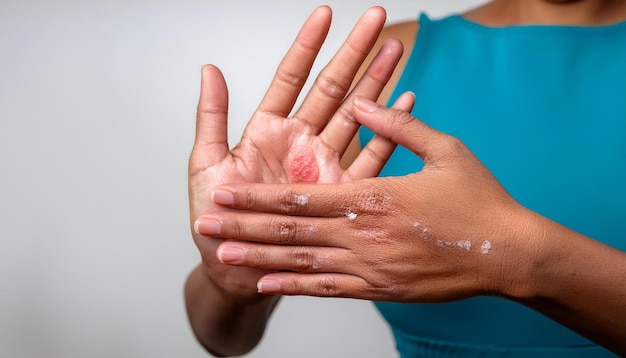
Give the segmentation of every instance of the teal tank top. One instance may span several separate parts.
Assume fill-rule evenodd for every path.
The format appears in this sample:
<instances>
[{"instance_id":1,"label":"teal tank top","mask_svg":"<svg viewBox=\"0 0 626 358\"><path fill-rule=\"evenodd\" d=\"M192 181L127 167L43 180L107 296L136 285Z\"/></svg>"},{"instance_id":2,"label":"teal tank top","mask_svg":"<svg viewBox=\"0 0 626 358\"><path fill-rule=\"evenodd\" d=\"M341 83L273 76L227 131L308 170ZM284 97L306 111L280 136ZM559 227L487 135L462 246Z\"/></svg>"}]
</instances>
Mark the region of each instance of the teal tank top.
<instances>
[{"instance_id":1,"label":"teal tank top","mask_svg":"<svg viewBox=\"0 0 626 358\"><path fill-rule=\"evenodd\" d=\"M413 115L435 128L460 138L494 174L513 197L523 205L574 230L626 252L626 22L598 27L548 26L529 25L493 28L473 23L457 15L434 21L422 14L416 43L390 102L407 90L417 94ZM533 310L501 298L478 297L457 302L441 304L402 304L377 302L376 306L391 326L401 357L601 357L614 355ZM406 175L420 170L422 163L414 154L399 146L382 172L382 176ZM373 134L364 128L360 133L361 143L366 143Z\"/></svg>"}]
</instances>

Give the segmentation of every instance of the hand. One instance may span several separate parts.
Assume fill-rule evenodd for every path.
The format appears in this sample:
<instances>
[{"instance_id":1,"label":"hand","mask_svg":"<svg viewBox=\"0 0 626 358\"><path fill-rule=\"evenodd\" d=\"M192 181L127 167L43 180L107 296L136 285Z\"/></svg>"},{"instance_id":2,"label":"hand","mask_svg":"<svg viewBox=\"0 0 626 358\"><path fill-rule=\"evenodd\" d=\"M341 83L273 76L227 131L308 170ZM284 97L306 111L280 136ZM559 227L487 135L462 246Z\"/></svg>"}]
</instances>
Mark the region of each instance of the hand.
<instances>
[{"instance_id":1,"label":"hand","mask_svg":"<svg viewBox=\"0 0 626 358\"><path fill-rule=\"evenodd\" d=\"M439 302L461 299L476 295L505 293L516 273L516 261L525 258L522 250L516 251L515 260L505 256L519 243L525 220L531 217L507 193L491 174L459 140L430 128L406 112L385 108L360 97L356 100L355 118L380 135L408 148L424 160L423 171L403 177L377 178L332 185L265 185L261 184L229 185L216 188L215 197L217 203L249 212L213 212L202 218L218 224L203 234L229 239L220 245L217 253L225 264L282 271L265 275L258 283L259 292L275 294L352 297L372 300L414 302Z\"/></svg>"},{"instance_id":2,"label":"hand","mask_svg":"<svg viewBox=\"0 0 626 358\"><path fill-rule=\"evenodd\" d=\"M320 74L301 106L292 117L288 117L301 90L330 26L331 14L327 7L321 7L311 14L278 68L276 75L264 98L245 129L240 143L231 152L227 143L227 117L228 95L224 79L216 67L206 65L202 70L202 84L197 116L196 137L189 163L189 183L190 217L194 227L194 240L201 254L206 273L211 281L224 292L239 299L257 299L259 296L254 288L258 278L271 271L222 265L216 260L215 249L223 241L201 235L208 224L196 221L199 216L211 210L221 210L212 203L211 192L217 185L225 183L268 183L315 182L338 183L376 175L393 150L394 144L380 138L346 171L339 166L339 159L360 125L353 119L351 101L357 94L375 100L388 80L402 52L401 43L392 41L385 44L364 75L344 102L345 97L360 66L372 47L385 22L385 14L382 8L372 8L364 14L335 56ZM411 110L413 97L404 97L398 104L401 108ZM375 155L380 160L373 162L366 155Z\"/></svg>"}]
</instances>

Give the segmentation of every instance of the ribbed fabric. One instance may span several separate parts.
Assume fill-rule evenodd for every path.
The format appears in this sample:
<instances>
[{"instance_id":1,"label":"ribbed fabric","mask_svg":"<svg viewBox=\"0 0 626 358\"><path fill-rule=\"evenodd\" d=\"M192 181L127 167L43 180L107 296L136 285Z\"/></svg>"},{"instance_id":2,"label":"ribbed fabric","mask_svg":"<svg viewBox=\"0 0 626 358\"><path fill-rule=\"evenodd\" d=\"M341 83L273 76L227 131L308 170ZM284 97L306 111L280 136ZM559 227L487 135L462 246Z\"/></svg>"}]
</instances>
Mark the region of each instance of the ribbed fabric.
<instances>
[{"instance_id":1,"label":"ribbed fabric","mask_svg":"<svg viewBox=\"0 0 626 358\"><path fill-rule=\"evenodd\" d=\"M548 358L565 357L588 358L613 358L615 355L594 345L573 346L565 347L545 347L541 348L523 347L504 347L462 343L446 341L441 341L410 335L406 335L401 332L394 332L399 352L401 352L400 358L412 358L419 357L442 358L456 357L473 358L480 358L484 357L497 358Z\"/></svg>"},{"instance_id":2,"label":"ribbed fabric","mask_svg":"<svg viewBox=\"0 0 626 358\"><path fill-rule=\"evenodd\" d=\"M411 55L390 102L406 91L412 91L417 95L414 115L435 128L460 138L494 174L512 196L523 205L572 229L622 250L626 250L626 22L608 26L590 27L524 25L501 28L492 28L473 23L457 15L434 21L422 14L419 33ZM608 352L533 310L499 298L480 297L459 302L431 305L382 303L375 304L394 330L402 357L436 357L439 352L447 357L496 356L519 357L538 357L542 349L549 355L564 357L600 357ZM382 172L381 176L397 176L419 171L422 165L416 156L404 148L398 148ZM361 143L365 143L373 136L369 130L361 130Z\"/></svg>"}]
</instances>

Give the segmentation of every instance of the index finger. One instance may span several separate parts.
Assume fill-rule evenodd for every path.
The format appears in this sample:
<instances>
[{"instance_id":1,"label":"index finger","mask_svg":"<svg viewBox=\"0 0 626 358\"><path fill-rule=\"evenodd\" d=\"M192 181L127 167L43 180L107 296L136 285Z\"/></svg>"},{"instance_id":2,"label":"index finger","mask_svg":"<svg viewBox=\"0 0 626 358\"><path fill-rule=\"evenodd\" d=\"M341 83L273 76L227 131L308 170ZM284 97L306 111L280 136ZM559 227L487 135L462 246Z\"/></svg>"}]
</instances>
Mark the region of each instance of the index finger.
<instances>
[{"instance_id":1,"label":"index finger","mask_svg":"<svg viewBox=\"0 0 626 358\"><path fill-rule=\"evenodd\" d=\"M348 220L357 220L369 216L377 216L390 210L394 198L380 186L372 185L371 180L385 181L385 178L360 180L358 184L354 182L337 184L231 184L219 186L213 190L213 199L216 204L242 210L297 216L322 217L339 217L343 216Z\"/></svg>"}]
</instances>

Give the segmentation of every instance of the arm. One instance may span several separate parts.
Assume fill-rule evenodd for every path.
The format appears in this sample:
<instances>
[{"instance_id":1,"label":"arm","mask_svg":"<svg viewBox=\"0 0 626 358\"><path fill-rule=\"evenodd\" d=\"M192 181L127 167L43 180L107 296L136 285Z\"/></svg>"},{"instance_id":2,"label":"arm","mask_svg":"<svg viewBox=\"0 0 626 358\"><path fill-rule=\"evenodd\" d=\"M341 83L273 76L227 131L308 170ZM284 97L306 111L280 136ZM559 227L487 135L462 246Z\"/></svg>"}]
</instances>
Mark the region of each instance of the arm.
<instances>
[{"instance_id":1,"label":"arm","mask_svg":"<svg viewBox=\"0 0 626 358\"><path fill-rule=\"evenodd\" d=\"M186 306L189 322L196 337L203 347L212 354L216 356L237 355L242 355L253 349L262 338L268 319L281 296L259 296L256 302L250 301L239 302L237 297L231 297L212 281L202 265L198 265L189 275L185 287Z\"/></svg>"},{"instance_id":2,"label":"arm","mask_svg":"<svg viewBox=\"0 0 626 358\"><path fill-rule=\"evenodd\" d=\"M626 356L626 253L603 244L573 231L535 213L529 212L519 216L517 227L521 227L519 243L530 243L518 246L526 253L515 261L520 267L519 273L510 273L516 278L509 289L503 289L501 293L504 297L514 300L540 312L569 328L622 356ZM515 260L514 249L509 255ZM526 256L528 260L519 260Z\"/></svg>"},{"instance_id":3,"label":"arm","mask_svg":"<svg viewBox=\"0 0 626 358\"><path fill-rule=\"evenodd\" d=\"M527 305L618 354L626 355L626 253L609 247L566 228L521 206L507 192L460 140L434 130L405 112L386 109L362 98L357 98L355 117L378 134L408 148L425 161L421 172L402 177L376 178L335 185L229 185L216 188L221 193L219 203L231 207L265 213L210 214L220 223L220 235L226 238L233 234L233 228L247 228L264 234L245 242L222 244L245 249L245 256L230 265L292 270L264 275L258 284L263 293L272 294L335 296L395 302L443 302L483 295L495 295ZM307 195L308 200L303 205L284 205L298 195ZM280 232L277 223L290 228L289 232ZM248 238L246 230L240 231L243 237Z\"/></svg>"},{"instance_id":4,"label":"arm","mask_svg":"<svg viewBox=\"0 0 626 358\"><path fill-rule=\"evenodd\" d=\"M322 70L310 92L292 117L288 117L307 78L312 65L329 29L331 14L327 7L321 7L310 16L278 68L276 75L259 107L246 127L240 143L230 151L227 141L226 129L227 125L228 95L224 78L215 66L203 66L194 146L189 161L189 191L190 213L194 241L202 257L202 263L190 274L185 287L185 297L191 326L200 343L209 351L216 355L240 355L252 349L262 336L268 319L279 298L258 295L255 285L259 278L274 271L263 269L234 267L223 263L234 255L217 247L225 241L214 235L203 235L207 228L214 226L214 222L198 219L207 211L221 210L213 203L211 190L221 183L342 182L375 175L380 168L356 164L344 171L339 164L339 159L359 125L353 118L351 103L356 94L375 99L388 80L402 52L402 45L396 41L388 41L371 63L352 91L348 91L359 67L364 62L384 24L385 14L383 9L376 7L367 11L358 22L344 44L326 67ZM370 149L378 154L383 162L393 149L393 143L379 139ZM413 103L411 99L399 103L399 108L409 111Z\"/></svg>"}]
</instances>

